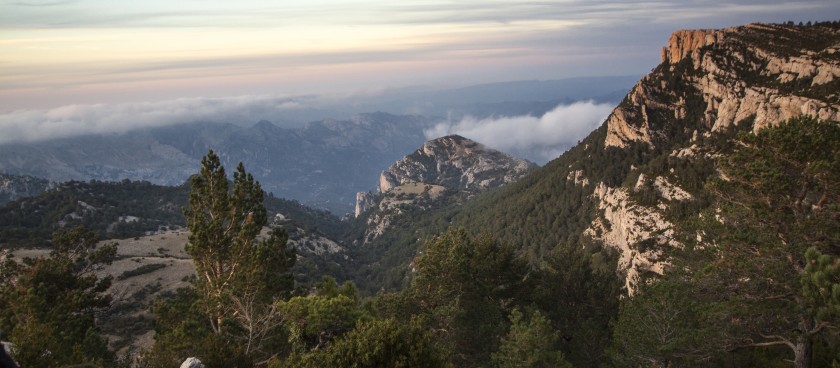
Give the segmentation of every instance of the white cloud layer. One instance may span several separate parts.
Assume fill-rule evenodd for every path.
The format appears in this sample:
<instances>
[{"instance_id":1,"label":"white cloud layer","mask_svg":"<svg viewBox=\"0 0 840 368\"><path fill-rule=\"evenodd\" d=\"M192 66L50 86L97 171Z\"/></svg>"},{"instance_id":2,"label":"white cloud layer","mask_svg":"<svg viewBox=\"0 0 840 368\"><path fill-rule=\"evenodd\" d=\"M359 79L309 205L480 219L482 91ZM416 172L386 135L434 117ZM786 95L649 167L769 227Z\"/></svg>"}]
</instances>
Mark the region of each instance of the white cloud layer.
<instances>
[{"instance_id":1,"label":"white cloud layer","mask_svg":"<svg viewBox=\"0 0 840 368\"><path fill-rule=\"evenodd\" d=\"M554 158L586 136L603 122L612 110L613 104L596 104L589 100L566 105L560 105L540 117L530 115L481 119L467 117L457 122L442 122L424 132L428 140L451 134L458 134L504 152L519 155L542 164Z\"/></svg>"},{"instance_id":2,"label":"white cloud layer","mask_svg":"<svg viewBox=\"0 0 840 368\"><path fill-rule=\"evenodd\" d=\"M176 124L208 121L247 124L252 124L259 120L280 116L285 112L303 107L299 101L287 98L267 96L241 96L224 98L187 98L156 102L82 105L69 105L47 110L19 110L0 114L0 144L16 142L31 142L89 134L125 133L131 130L164 126Z\"/></svg>"}]
</instances>

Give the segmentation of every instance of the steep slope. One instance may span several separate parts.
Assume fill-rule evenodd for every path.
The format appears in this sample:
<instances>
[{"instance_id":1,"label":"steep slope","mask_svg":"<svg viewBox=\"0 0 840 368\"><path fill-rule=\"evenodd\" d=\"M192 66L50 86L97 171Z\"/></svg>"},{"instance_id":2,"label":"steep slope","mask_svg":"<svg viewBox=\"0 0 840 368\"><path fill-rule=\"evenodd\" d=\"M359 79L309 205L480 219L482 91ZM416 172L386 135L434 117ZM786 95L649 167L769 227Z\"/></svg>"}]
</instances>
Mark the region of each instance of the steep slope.
<instances>
[{"instance_id":1,"label":"steep slope","mask_svg":"<svg viewBox=\"0 0 840 368\"><path fill-rule=\"evenodd\" d=\"M477 231L492 229L505 239L517 244L535 259L556 246L593 240L620 252L619 271L626 274L629 291L648 274L661 274L668 266L668 253L683 246L672 222L685 218L704 205L703 182L716 173L715 162L739 130L757 131L803 113L825 120L840 120L840 106L837 92L840 87L840 28L835 22L807 27L756 24L719 30L676 31L663 51L663 62L650 74L640 80L602 126L577 146L522 181L470 203L458 212L455 222Z\"/></svg>"},{"instance_id":2,"label":"steep slope","mask_svg":"<svg viewBox=\"0 0 840 368\"><path fill-rule=\"evenodd\" d=\"M840 26L836 22L807 26L754 24L722 30L676 31L663 51L663 62L638 82L602 125L569 151L515 183L481 195L464 205L430 213L418 213L382 237L403 245L401 249L418 249L422 238L451 226L463 226L472 233L490 233L503 241L515 244L535 264L556 247L586 247L596 252L602 249L619 253L618 271L625 276L628 293L645 278L666 272L671 254L683 247L685 237L695 238L696 234L683 234L675 224L693 217L709 203L704 187L706 181L717 175L716 162L733 147L733 139L742 131L756 131L802 114L810 114L825 120L838 120L840 80ZM405 264L415 255L405 251ZM409 268L393 272L410 273ZM401 263L391 260L391 267Z\"/></svg>"}]
</instances>

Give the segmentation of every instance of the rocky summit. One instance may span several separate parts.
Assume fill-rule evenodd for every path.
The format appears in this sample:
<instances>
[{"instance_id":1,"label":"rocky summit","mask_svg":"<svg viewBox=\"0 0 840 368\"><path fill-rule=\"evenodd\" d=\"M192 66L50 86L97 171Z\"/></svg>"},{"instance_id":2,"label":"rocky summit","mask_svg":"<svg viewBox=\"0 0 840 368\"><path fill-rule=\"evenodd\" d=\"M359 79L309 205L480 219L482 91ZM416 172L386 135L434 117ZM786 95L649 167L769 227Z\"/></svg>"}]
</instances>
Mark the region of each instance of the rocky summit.
<instances>
[{"instance_id":1,"label":"rocky summit","mask_svg":"<svg viewBox=\"0 0 840 368\"><path fill-rule=\"evenodd\" d=\"M425 142L422 147L392 165L380 175L378 191L383 193L399 185L415 182L438 185L453 189L475 192L513 182L536 168L536 164L526 160L513 157L466 138L456 135L450 135Z\"/></svg>"},{"instance_id":2,"label":"rocky summit","mask_svg":"<svg viewBox=\"0 0 840 368\"><path fill-rule=\"evenodd\" d=\"M754 119L753 130L758 132L762 128L802 114L811 115L824 120L840 120L840 78L840 30L833 27L802 27L768 24L751 24L719 30L681 30L673 33L661 54L662 62L656 70L639 81L607 120L608 128L606 142L608 146L624 147L632 141L654 144L669 137L668 128L681 126L683 121L691 119L687 114L700 112L704 131L720 131L730 126Z\"/></svg>"},{"instance_id":3,"label":"rocky summit","mask_svg":"<svg viewBox=\"0 0 840 368\"><path fill-rule=\"evenodd\" d=\"M356 214L357 219L364 214L365 230L362 243L367 244L378 238L389 229L395 218L405 214L406 209L410 208L428 210L455 203L487 189L498 187L516 181L536 169L537 165L527 160L514 157L458 135L450 135L425 142L419 149L399 160L381 173L376 194L367 192L357 193Z\"/></svg>"},{"instance_id":4,"label":"rocky summit","mask_svg":"<svg viewBox=\"0 0 840 368\"><path fill-rule=\"evenodd\" d=\"M399 160L380 174L377 190L378 194L404 189L406 185L415 185L419 183L427 186L469 193L476 193L486 189L496 187L516 181L539 166L527 160L511 156L459 135L450 135L425 142L419 149ZM368 193L359 193L357 197L356 216L374 204L373 195Z\"/></svg>"}]
</instances>

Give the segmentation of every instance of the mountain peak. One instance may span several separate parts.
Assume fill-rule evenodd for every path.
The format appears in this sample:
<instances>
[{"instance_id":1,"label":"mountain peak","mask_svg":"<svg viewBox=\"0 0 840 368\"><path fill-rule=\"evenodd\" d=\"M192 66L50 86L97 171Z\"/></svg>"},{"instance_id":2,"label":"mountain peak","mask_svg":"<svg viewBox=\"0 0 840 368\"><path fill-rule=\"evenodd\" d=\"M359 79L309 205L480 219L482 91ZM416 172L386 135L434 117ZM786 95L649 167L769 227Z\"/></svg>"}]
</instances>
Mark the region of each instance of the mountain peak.
<instances>
[{"instance_id":1,"label":"mountain peak","mask_svg":"<svg viewBox=\"0 0 840 368\"><path fill-rule=\"evenodd\" d=\"M755 131L802 114L812 115L824 120L840 120L840 97L835 93L840 83L840 26L834 22L811 26L797 26L790 24L754 24L717 30L680 30L673 33L662 51L662 63L651 73L638 82L619 106L615 108L607 120L608 129L605 145L625 148L634 141L656 146L675 139L675 134L706 134L742 124L751 124ZM702 112L696 106L706 106Z\"/></svg>"},{"instance_id":2,"label":"mountain peak","mask_svg":"<svg viewBox=\"0 0 840 368\"><path fill-rule=\"evenodd\" d=\"M535 164L529 161L511 156L459 135L450 135L426 141L419 149L398 161L380 175L379 192L383 193L396 186L412 182L438 185L456 190L476 191L502 185L516 180L536 168Z\"/></svg>"}]
</instances>

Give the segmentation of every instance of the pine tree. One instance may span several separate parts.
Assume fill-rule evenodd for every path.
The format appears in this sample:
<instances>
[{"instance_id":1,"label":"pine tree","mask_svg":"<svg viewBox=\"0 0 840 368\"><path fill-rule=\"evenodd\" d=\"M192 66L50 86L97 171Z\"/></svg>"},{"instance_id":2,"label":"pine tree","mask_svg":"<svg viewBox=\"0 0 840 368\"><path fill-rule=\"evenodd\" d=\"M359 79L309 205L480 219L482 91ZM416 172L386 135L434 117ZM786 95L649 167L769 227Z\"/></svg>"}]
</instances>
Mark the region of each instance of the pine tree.
<instances>
[{"instance_id":1,"label":"pine tree","mask_svg":"<svg viewBox=\"0 0 840 368\"><path fill-rule=\"evenodd\" d=\"M528 368L549 367L568 368L572 367L565 359L563 353L559 350L558 343L561 334L553 328L549 320L544 317L539 311L534 311L527 321L520 309L514 309L510 316L511 326L507 335L503 337L499 351L492 354L492 359L499 368Z\"/></svg>"},{"instance_id":2,"label":"pine tree","mask_svg":"<svg viewBox=\"0 0 840 368\"><path fill-rule=\"evenodd\" d=\"M264 194L259 183L239 164L233 176L233 188L229 188L227 176L218 156L211 150L202 160L201 174L192 177L189 207L184 211L190 235L186 250L192 257L196 268L197 277L195 282L201 306L208 320L212 333L237 338L248 354L258 351L263 343L274 332L280 329L280 317L275 308L275 300L288 298L294 286L290 271L295 259L294 252L287 248L287 237L284 231L276 230L262 240L256 239L267 222L267 213L263 204ZM229 323L234 323L236 328L229 329L224 327Z\"/></svg>"},{"instance_id":3,"label":"pine tree","mask_svg":"<svg viewBox=\"0 0 840 368\"><path fill-rule=\"evenodd\" d=\"M111 284L111 277L99 278L94 271L101 265L110 264L116 254L116 244L98 245L99 239L94 232L81 228L60 231L53 238L54 249L49 257L27 258L21 265L10 259L0 265L0 326L14 345L14 359L24 367L53 367L80 364L96 367L113 364L114 355L108 348L107 342L95 323L95 313L110 306L110 296L103 294Z\"/></svg>"}]
</instances>

